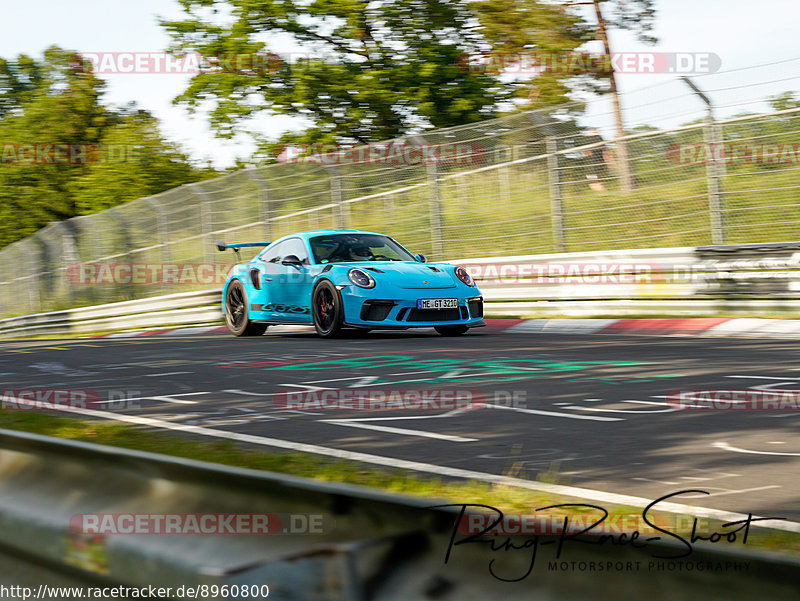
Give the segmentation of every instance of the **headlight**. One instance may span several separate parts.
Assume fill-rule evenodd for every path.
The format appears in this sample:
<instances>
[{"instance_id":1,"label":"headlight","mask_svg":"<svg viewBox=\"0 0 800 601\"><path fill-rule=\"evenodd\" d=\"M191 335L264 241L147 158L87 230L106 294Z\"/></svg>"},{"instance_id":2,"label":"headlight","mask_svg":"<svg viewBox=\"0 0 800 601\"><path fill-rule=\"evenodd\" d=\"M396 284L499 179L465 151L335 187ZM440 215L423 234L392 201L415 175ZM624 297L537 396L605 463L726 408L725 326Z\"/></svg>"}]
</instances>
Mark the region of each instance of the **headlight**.
<instances>
[{"instance_id":1,"label":"headlight","mask_svg":"<svg viewBox=\"0 0 800 601\"><path fill-rule=\"evenodd\" d=\"M354 284L362 288L373 288L375 285L375 280L366 272L360 269L355 268L348 271L348 279Z\"/></svg>"},{"instance_id":2,"label":"headlight","mask_svg":"<svg viewBox=\"0 0 800 601\"><path fill-rule=\"evenodd\" d=\"M464 268L460 267L456 267L454 271L457 278L465 284L469 286L475 286L474 282L468 272Z\"/></svg>"}]
</instances>

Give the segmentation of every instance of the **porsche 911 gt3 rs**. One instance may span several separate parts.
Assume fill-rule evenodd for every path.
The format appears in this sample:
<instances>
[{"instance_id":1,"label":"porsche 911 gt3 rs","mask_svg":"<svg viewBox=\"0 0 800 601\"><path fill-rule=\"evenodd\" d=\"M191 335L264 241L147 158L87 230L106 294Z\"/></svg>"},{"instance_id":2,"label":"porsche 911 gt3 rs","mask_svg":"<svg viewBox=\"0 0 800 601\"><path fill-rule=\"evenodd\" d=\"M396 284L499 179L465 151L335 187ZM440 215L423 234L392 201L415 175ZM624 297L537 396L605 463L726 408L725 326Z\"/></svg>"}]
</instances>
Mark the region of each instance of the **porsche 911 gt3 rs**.
<instances>
[{"instance_id":1,"label":"porsche 911 gt3 rs","mask_svg":"<svg viewBox=\"0 0 800 601\"><path fill-rule=\"evenodd\" d=\"M236 336L262 335L270 324L313 324L321 337L336 337L346 328L373 329L404 329L418 327L433 327L444 336L456 336L465 333L469 328L483 326L483 299L472 278L463 268L447 263L427 263L424 256L412 254L387 235L359 230L321 230L288 235L272 243L216 243L219 250L264 246L252 260L235 265L229 273L222 290L222 310L229 330Z\"/></svg>"}]
</instances>

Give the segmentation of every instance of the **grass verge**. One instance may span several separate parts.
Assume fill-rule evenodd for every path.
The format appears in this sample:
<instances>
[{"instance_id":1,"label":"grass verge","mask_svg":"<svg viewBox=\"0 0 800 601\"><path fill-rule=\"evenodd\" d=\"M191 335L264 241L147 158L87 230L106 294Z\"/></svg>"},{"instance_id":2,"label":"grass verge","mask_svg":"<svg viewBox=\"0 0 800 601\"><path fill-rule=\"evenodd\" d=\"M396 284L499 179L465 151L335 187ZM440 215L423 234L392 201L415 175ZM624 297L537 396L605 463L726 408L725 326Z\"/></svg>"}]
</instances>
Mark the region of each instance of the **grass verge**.
<instances>
[{"instance_id":1,"label":"grass verge","mask_svg":"<svg viewBox=\"0 0 800 601\"><path fill-rule=\"evenodd\" d=\"M457 504L484 504L499 508L505 513L532 513L537 508L564 503L581 503L582 499L528 490L511 486L477 481L445 480L406 470L373 467L356 462L301 453L273 452L241 446L229 440L208 440L184 434L153 431L145 428L97 420L82 420L39 413L34 414L0 410L0 428L32 433L226 465L293 475L322 481L348 483L406 495L442 500ZM800 535L776 530L752 530L747 543L748 550L775 551L800 556ZM620 525L620 532L629 532L641 527L641 508L601 504L609 513L608 523ZM692 518L684 516L678 520L674 514L651 512L657 524L687 538L691 532ZM570 508L557 511L570 515L570 524L582 523L589 526L599 515L596 511L584 508ZM559 466L554 464L544 472L535 475L535 479L543 482L567 484L559 474ZM698 533L724 532L720 522L701 520L698 525ZM510 464L504 474L523 479L527 474L521 472L517 466Z\"/></svg>"}]
</instances>

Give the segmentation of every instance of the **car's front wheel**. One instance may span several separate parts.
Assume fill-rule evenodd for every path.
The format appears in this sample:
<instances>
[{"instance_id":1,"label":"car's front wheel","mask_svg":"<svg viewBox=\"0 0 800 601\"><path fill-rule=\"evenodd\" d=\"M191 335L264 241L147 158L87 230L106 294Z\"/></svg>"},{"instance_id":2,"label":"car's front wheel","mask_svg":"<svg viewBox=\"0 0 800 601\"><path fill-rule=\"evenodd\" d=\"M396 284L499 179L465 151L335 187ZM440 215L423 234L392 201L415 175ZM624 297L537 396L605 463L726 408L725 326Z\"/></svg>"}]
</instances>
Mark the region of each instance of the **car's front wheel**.
<instances>
[{"instance_id":1,"label":"car's front wheel","mask_svg":"<svg viewBox=\"0 0 800 601\"><path fill-rule=\"evenodd\" d=\"M435 326L435 329L440 335L449 337L454 336L458 336L462 335L467 332L469 328L464 325L453 325L451 326Z\"/></svg>"},{"instance_id":2,"label":"car's front wheel","mask_svg":"<svg viewBox=\"0 0 800 601\"><path fill-rule=\"evenodd\" d=\"M261 323L255 323L250 320L248 316L247 305L247 295L242 283L234 279L228 287L226 294L226 320L227 326L231 333L237 336L256 336L263 335L269 325Z\"/></svg>"},{"instance_id":3,"label":"car's front wheel","mask_svg":"<svg viewBox=\"0 0 800 601\"><path fill-rule=\"evenodd\" d=\"M332 338L336 337L341 333L343 322L343 309L339 292L331 282L327 280L321 280L314 290L312 297L312 309L314 326L319 336L326 338Z\"/></svg>"}]
</instances>

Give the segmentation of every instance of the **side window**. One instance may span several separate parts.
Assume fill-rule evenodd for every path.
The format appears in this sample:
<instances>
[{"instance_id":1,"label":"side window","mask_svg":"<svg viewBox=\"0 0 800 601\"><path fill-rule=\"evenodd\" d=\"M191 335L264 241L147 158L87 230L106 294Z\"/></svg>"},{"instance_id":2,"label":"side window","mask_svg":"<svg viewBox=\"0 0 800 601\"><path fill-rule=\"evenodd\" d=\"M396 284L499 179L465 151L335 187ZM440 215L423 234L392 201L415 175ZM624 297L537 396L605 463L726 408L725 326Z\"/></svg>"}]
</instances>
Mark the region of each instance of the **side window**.
<instances>
[{"instance_id":1,"label":"side window","mask_svg":"<svg viewBox=\"0 0 800 601\"><path fill-rule=\"evenodd\" d=\"M282 257L290 255L295 255L302 263L307 264L309 263L309 258L308 253L306 250L305 244L300 238L292 238L281 244L282 250Z\"/></svg>"},{"instance_id":2,"label":"side window","mask_svg":"<svg viewBox=\"0 0 800 601\"><path fill-rule=\"evenodd\" d=\"M279 262L281 257L285 254L291 254L289 253L284 253L285 250L289 241L285 241L273 246L268 247L265 253L261 255L261 260L265 262L270 262L274 263Z\"/></svg>"}]
</instances>

